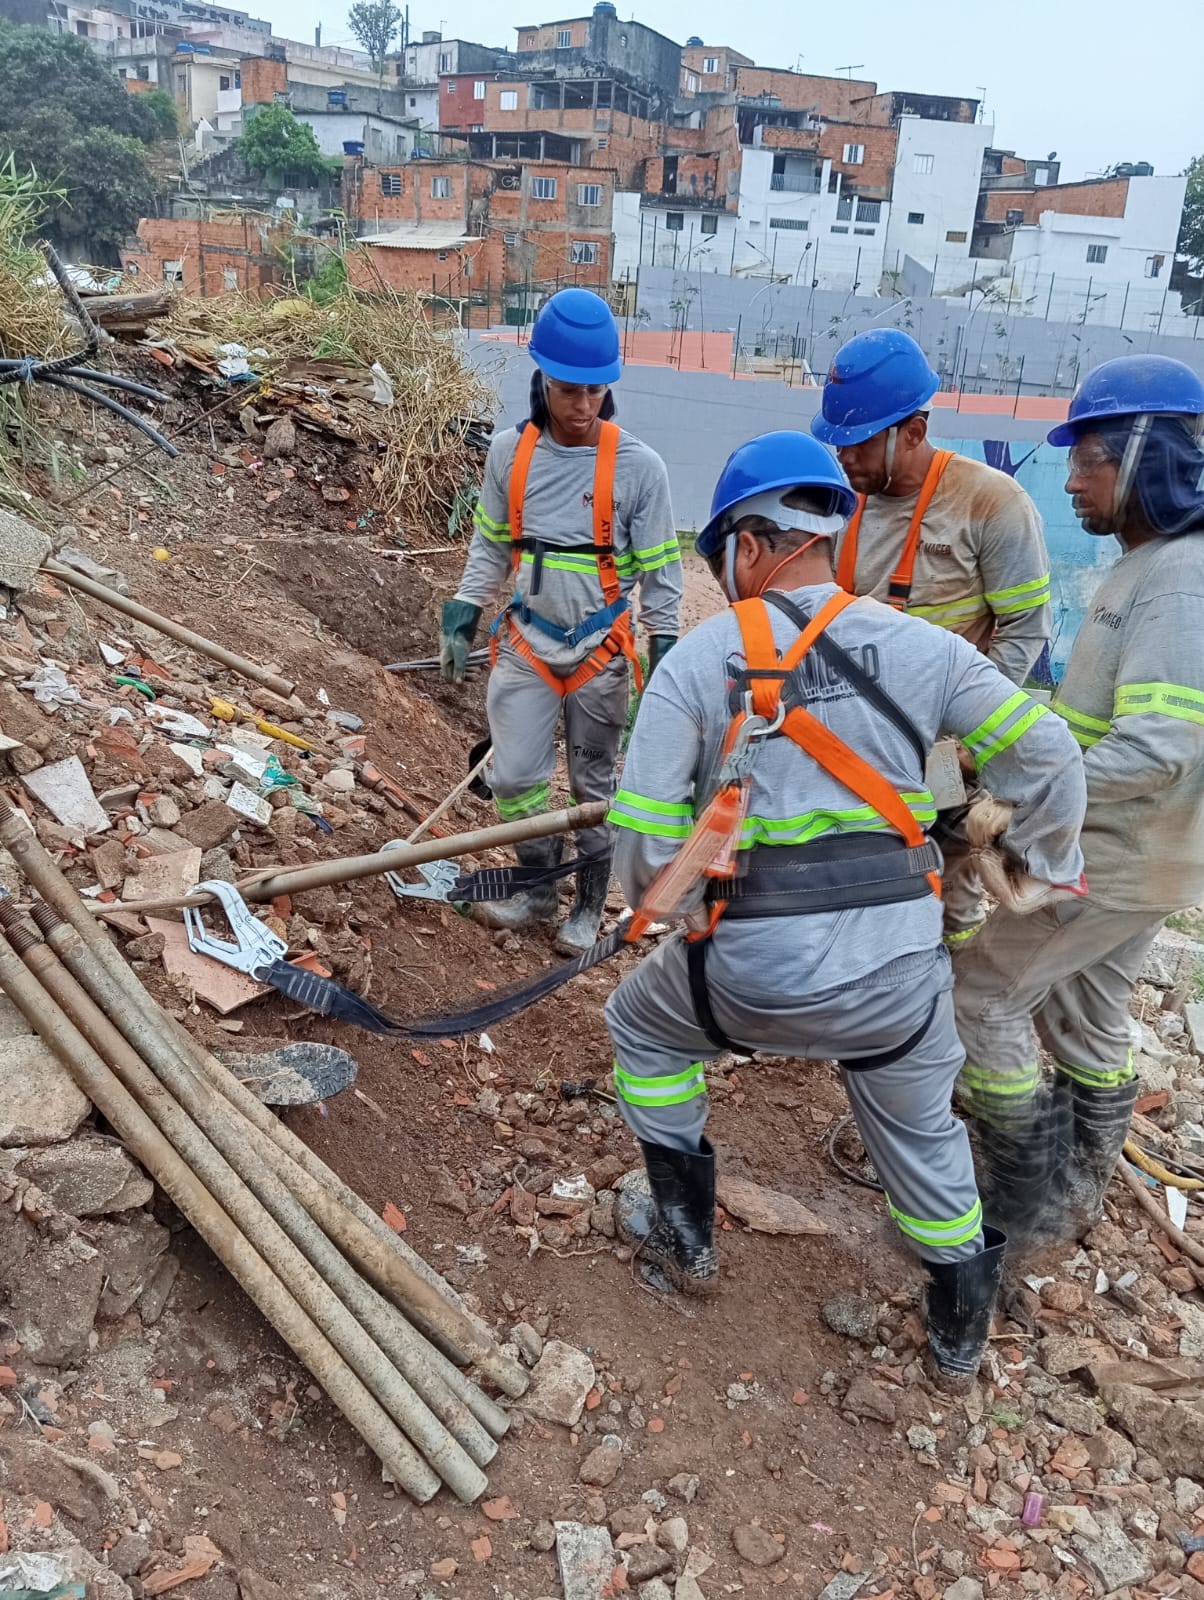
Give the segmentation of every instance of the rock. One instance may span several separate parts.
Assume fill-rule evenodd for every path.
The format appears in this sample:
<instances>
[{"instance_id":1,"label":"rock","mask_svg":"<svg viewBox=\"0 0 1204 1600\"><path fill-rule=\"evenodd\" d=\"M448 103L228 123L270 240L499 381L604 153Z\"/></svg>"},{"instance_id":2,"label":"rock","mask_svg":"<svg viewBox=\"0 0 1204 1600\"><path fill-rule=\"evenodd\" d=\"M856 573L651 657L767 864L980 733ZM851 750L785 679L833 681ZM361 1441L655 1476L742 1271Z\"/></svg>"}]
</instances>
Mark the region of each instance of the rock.
<instances>
[{"instance_id":1,"label":"rock","mask_svg":"<svg viewBox=\"0 0 1204 1600\"><path fill-rule=\"evenodd\" d=\"M682 1473L676 1475L668 1481L667 1486L669 1493L689 1504L695 1500L701 1482L697 1475Z\"/></svg>"},{"instance_id":2,"label":"rock","mask_svg":"<svg viewBox=\"0 0 1204 1600\"><path fill-rule=\"evenodd\" d=\"M536 1329L528 1322L520 1322L510 1329L510 1339L517 1347L522 1358L527 1365L533 1366L538 1362L543 1351L543 1340Z\"/></svg>"},{"instance_id":3,"label":"rock","mask_svg":"<svg viewBox=\"0 0 1204 1600\"><path fill-rule=\"evenodd\" d=\"M1071 1282L1055 1281L1043 1285L1040 1291L1040 1299L1045 1306L1063 1313L1071 1313L1080 1309L1083 1303L1083 1291L1081 1285Z\"/></svg>"},{"instance_id":4,"label":"rock","mask_svg":"<svg viewBox=\"0 0 1204 1600\"><path fill-rule=\"evenodd\" d=\"M1051 1336L1042 1340L1039 1349L1040 1362L1051 1376L1062 1376L1089 1366L1110 1354L1108 1347L1098 1340L1068 1336Z\"/></svg>"},{"instance_id":5,"label":"rock","mask_svg":"<svg viewBox=\"0 0 1204 1600\"><path fill-rule=\"evenodd\" d=\"M1118 1528L1112 1525L1105 1525L1100 1538L1095 1540L1076 1535L1071 1538L1071 1545L1096 1571L1107 1594L1131 1584L1144 1583L1153 1576L1153 1566L1147 1551L1137 1546Z\"/></svg>"},{"instance_id":6,"label":"rock","mask_svg":"<svg viewBox=\"0 0 1204 1600\"><path fill-rule=\"evenodd\" d=\"M453 1177L446 1169L442 1168L431 1173L431 1191L434 1202L463 1216L467 1214L469 1208L467 1196Z\"/></svg>"},{"instance_id":7,"label":"rock","mask_svg":"<svg viewBox=\"0 0 1204 1600\"><path fill-rule=\"evenodd\" d=\"M871 1346L877 1344L878 1310L876 1303L864 1297L851 1295L843 1295L827 1300L822 1309L823 1319L830 1329L847 1337L856 1339Z\"/></svg>"},{"instance_id":8,"label":"rock","mask_svg":"<svg viewBox=\"0 0 1204 1600\"><path fill-rule=\"evenodd\" d=\"M283 416L277 418L269 425L264 436L262 451L263 459L270 460L293 454L296 448L297 438L296 424L291 417Z\"/></svg>"},{"instance_id":9,"label":"rock","mask_svg":"<svg viewBox=\"0 0 1204 1600\"><path fill-rule=\"evenodd\" d=\"M609 1519L609 1529L614 1538L620 1540L625 1536L642 1537L650 1520L650 1514L648 1506L642 1503L620 1507L612 1513Z\"/></svg>"},{"instance_id":10,"label":"rock","mask_svg":"<svg viewBox=\"0 0 1204 1600\"><path fill-rule=\"evenodd\" d=\"M121 1577L126 1578L136 1574L152 1553L152 1546L149 1539L137 1533L126 1532L108 1552L108 1566Z\"/></svg>"},{"instance_id":11,"label":"rock","mask_svg":"<svg viewBox=\"0 0 1204 1600\"><path fill-rule=\"evenodd\" d=\"M657 1540L661 1547L678 1555L684 1554L689 1545L690 1536L688 1524L683 1517L671 1517L661 1524L657 1532Z\"/></svg>"},{"instance_id":12,"label":"rock","mask_svg":"<svg viewBox=\"0 0 1204 1600\"><path fill-rule=\"evenodd\" d=\"M591 1186L597 1191L611 1189L628 1169L626 1162L616 1155L609 1154L603 1156L586 1168L585 1175Z\"/></svg>"},{"instance_id":13,"label":"rock","mask_svg":"<svg viewBox=\"0 0 1204 1600\"><path fill-rule=\"evenodd\" d=\"M556 1531L552 1523L544 1519L535 1524L529 1537L529 1542L534 1549L541 1552L551 1551L556 1542Z\"/></svg>"},{"instance_id":14,"label":"rock","mask_svg":"<svg viewBox=\"0 0 1204 1600\"><path fill-rule=\"evenodd\" d=\"M1167 1474L1198 1479L1204 1477L1204 1407L1166 1399L1136 1385L1120 1384L1106 1387L1102 1393L1111 1415L1117 1419L1138 1448L1156 1456Z\"/></svg>"},{"instance_id":15,"label":"rock","mask_svg":"<svg viewBox=\"0 0 1204 1600\"><path fill-rule=\"evenodd\" d=\"M8 1272L6 1318L28 1359L45 1366L69 1365L86 1353L105 1279L105 1266L99 1252L88 1241L72 1230L55 1239L24 1230L15 1237L18 1246L24 1241L24 1260L18 1251L19 1270Z\"/></svg>"},{"instance_id":16,"label":"rock","mask_svg":"<svg viewBox=\"0 0 1204 1600\"><path fill-rule=\"evenodd\" d=\"M1204 1001L1194 1000L1187 1003L1184 1009L1184 1015L1191 1041L1193 1051L1198 1055L1204 1055Z\"/></svg>"},{"instance_id":17,"label":"rock","mask_svg":"<svg viewBox=\"0 0 1204 1600\"><path fill-rule=\"evenodd\" d=\"M724 1208L754 1231L788 1235L821 1235L829 1232L827 1225L793 1197L740 1178L720 1173L717 1198Z\"/></svg>"},{"instance_id":18,"label":"rock","mask_svg":"<svg viewBox=\"0 0 1204 1600\"><path fill-rule=\"evenodd\" d=\"M239 827L239 818L223 801L211 800L183 815L175 831L202 852L207 852L226 842Z\"/></svg>"},{"instance_id":19,"label":"rock","mask_svg":"<svg viewBox=\"0 0 1204 1600\"><path fill-rule=\"evenodd\" d=\"M148 808L147 814L149 822L154 826L169 829L174 828L181 818L181 811L177 802L170 795L158 795Z\"/></svg>"},{"instance_id":20,"label":"rock","mask_svg":"<svg viewBox=\"0 0 1204 1600\"><path fill-rule=\"evenodd\" d=\"M597 1198L590 1211L590 1227L593 1231L606 1238L615 1238L617 1233L615 1214L617 1195L613 1190L604 1190Z\"/></svg>"},{"instance_id":21,"label":"rock","mask_svg":"<svg viewBox=\"0 0 1204 1600\"><path fill-rule=\"evenodd\" d=\"M1106 1470L1122 1474L1131 1473L1137 1451L1131 1441L1114 1429L1106 1426L1087 1442L1088 1459L1090 1466L1097 1471Z\"/></svg>"},{"instance_id":22,"label":"rock","mask_svg":"<svg viewBox=\"0 0 1204 1600\"><path fill-rule=\"evenodd\" d=\"M852 1574L845 1572L840 1572L820 1591L819 1600L852 1600L868 1580L869 1574Z\"/></svg>"},{"instance_id":23,"label":"rock","mask_svg":"<svg viewBox=\"0 0 1204 1600\"><path fill-rule=\"evenodd\" d=\"M942 1600L983 1600L983 1585L978 1581L969 1577L962 1577L943 1591Z\"/></svg>"},{"instance_id":24,"label":"rock","mask_svg":"<svg viewBox=\"0 0 1204 1600\"><path fill-rule=\"evenodd\" d=\"M582 1351L559 1340L551 1340L545 1346L540 1359L533 1371L531 1386L522 1402L523 1409L539 1419L571 1427L580 1420L587 1396L595 1381L595 1371L592 1363Z\"/></svg>"},{"instance_id":25,"label":"rock","mask_svg":"<svg viewBox=\"0 0 1204 1600\"><path fill-rule=\"evenodd\" d=\"M108 840L89 851L93 869L102 888L107 890L116 889L122 882L126 874L126 854L125 847L119 840Z\"/></svg>"},{"instance_id":26,"label":"rock","mask_svg":"<svg viewBox=\"0 0 1204 1600\"><path fill-rule=\"evenodd\" d=\"M15 1167L19 1174L31 1181L48 1196L56 1208L75 1217L85 1217L136 1208L148 1204L153 1195L153 1183L132 1161L120 1145L100 1138L82 1138L24 1153Z\"/></svg>"},{"instance_id":27,"label":"rock","mask_svg":"<svg viewBox=\"0 0 1204 1600\"><path fill-rule=\"evenodd\" d=\"M20 595L34 586L38 570L52 551L51 541L44 533L21 517L7 510L0 509L0 584Z\"/></svg>"},{"instance_id":28,"label":"rock","mask_svg":"<svg viewBox=\"0 0 1204 1600\"><path fill-rule=\"evenodd\" d=\"M676 1581L673 1592L674 1600L705 1600L705 1596L696 1579L692 1574L684 1573Z\"/></svg>"},{"instance_id":29,"label":"rock","mask_svg":"<svg viewBox=\"0 0 1204 1600\"><path fill-rule=\"evenodd\" d=\"M1088 1506L1076 1505L1051 1507L1046 1511L1046 1520L1048 1524L1062 1532L1076 1534L1089 1541L1099 1541L1103 1536L1101 1526Z\"/></svg>"},{"instance_id":30,"label":"rock","mask_svg":"<svg viewBox=\"0 0 1204 1600\"><path fill-rule=\"evenodd\" d=\"M780 1543L766 1530L754 1524L737 1525L732 1531L732 1542L741 1559L754 1567L767 1567L782 1559L785 1552L785 1545Z\"/></svg>"},{"instance_id":31,"label":"rock","mask_svg":"<svg viewBox=\"0 0 1204 1600\"><path fill-rule=\"evenodd\" d=\"M674 1594L660 1577L655 1577L640 1585L638 1592L638 1600L674 1600Z\"/></svg>"},{"instance_id":32,"label":"rock","mask_svg":"<svg viewBox=\"0 0 1204 1600\"><path fill-rule=\"evenodd\" d=\"M166 948L166 937L160 933L150 933L133 939L126 945L126 953L131 960L147 962L155 961L161 958Z\"/></svg>"},{"instance_id":33,"label":"rock","mask_svg":"<svg viewBox=\"0 0 1204 1600\"><path fill-rule=\"evenodd\" d=\"M95 1462L62 1451L39 1439L18 1437L9 1429L0 1438L0 1489L6 1497L24 1494L47 1500L61 1513L76 1523L93 1524L112 1513L114 1504L121 1499L121 1491L114 1479Z\"/></svg>"},{"instance_id":34,"label":"rock","mask_svg":"<svg viewBox=\"0 0 1204 1600\"><path fill-rule=\"evenodd\" d=\"M645 1542L632 1545L625 1553L627 1561L627 1575L629 1582L640 1583L672 1571L676 1565L672 1552L657 1545Z\"/></svg>"},{"instance_id":35,"label":"rock","mask_svg":"<svg viewBox=\"0 0 1204 1600\"><path fill-rule=\"evenodd\" d=\"M929 1426L916 1424L907 1429L907 1441L911 1448L918 1453L924 1455L935 1456L938 1442L935 1432Z\"/></svg>"},{"instance_id":36,"label":"rock","mask_svg":"<svg viewBox=\"0 0 1204 1600\"><path fill-rule=\"evenodd\" d=\"M578 1477L582 1483L593 1487L606 1488L612 1484L622 1465L622 1451L621 1442L604 1442L589 1453L579 1468Z\"/></svg>"},{"instance_id":37,"label":"rock","mask_svg":"<svg viewBox=\"0 0 1204 1600\"><path fill-rule=\"evenodd\" d=\"M161 1257L137 1303L138 1314L144 1327L153 1326L159 1319L166 1305L179 1270L179 1261L174 1255L166 1254Z\"/></svg>"},{"instance_id":38,"label":"rock","mask_svg":"<svg viewBox=\"0 0 1204 1600\"><path fill-rule=\"evenodd\" d=\"M104 1264L105 1284L99 1307L99 1315L112 1318L124 1316L149 1286L171 1238L167 1229L161 1226L146 1212L135 1212L129 1221L121 1223L103 1222L95 1226L94 1238Z\"/></svg>"},{"instance_id":39,"label":"rock","mask_svg":"<svg viewBox=\"0 0 1204 1600\"><path fill-rule=\"evenodd\" d=\"M0 1147L50 1145L70 1139L90 1111L90 1104L52 1052L33 1035L8 1039L0 1053Z\"/></svg>"},{"instance_id":40,"label":"rock","mask_svg":"<svg viewBox=\"0 0 1204 1600\"><path fill-rule=\"evenodd\" d=\"M1105 1419L1099 1408L1091 1399L1067 1389L1060 1389L1041 1401L1041 1408L1055 1423L1071 1432L1090 1437L1099 1431Z\"/></svg>"},{"instance_id":41,"label":"rock","mask_svg":"<svg viewBox=\"0 0 1204 1600\"><path fill-rule=\"evenodd\" d=\"M232 883L237 882L237 875L232 858L226 850L219 848L215 848L204 851L200 866L200 881L220 881Z\"/></svg>"},{"instance_id":42,"label":"rock","mask_svg":"<svg viewBox=\"0 0 1204 1600\"><path fill-rule=\"evenodd\" d=\"M1164 928L1156 936L1145 958L1140 975L1141 980L1163 990L1172 990L1181 984L1190 984L1204 964L1204 945L1195 939L1171 929Z\"/></svg>"},{"instance_id":43,"label":"rock","mask_svg":"<svg viewBox=\"0 0 1204 1600\"><path fill-rule=\"evenodd\" d=\"M667 1509L667 1498L655 1488L651 1488L643 1493L641 1497L642 1502L649 1507L655 1515L660 1516Z\"/></svg>"},{"instance_id":44,"label":"rock","mask_svg":"<svg viewBox=\"0 0 1204 1600\"><path fill-rule=\"evenodd\" d=\"M1197 1483L1186 1477L1175 1478L1173 1492L1176 1509L1185 1516L1193 1516L1204 1504L1204 1489Z\"/></svg>"},{"instance_id":45,"label":"rock","mask_svg":"<svg viewBox=\"0 0 1204 1600\"><path fill-rule=\"evenodd\" d=\"M11 1000L6 995L0 994L0 1043L17 1038L27 1038L34 1036L34 1030Z\"/></svg>"},{"instance_id":46,"label":"rock","mask_svg":"<svg viewBox=\"0 0 1204 1600\"><path fill-rule=\"evenodd\" d=\"M618 1564L610 1535L603 1527L560 1521L555 1524L557 1558L565 1600L600 1600L613 1592L612 1578Z\"/></svg>"},{"instance_id":47,"label":"rock","mask_svg":"<svg viewBox=\"0 0 1204 1600\"><path fill-rule=\"evenodd\" d=\"M873 1419L888 1425L896 1421L896 1406L893 1396L884 1388L874 1383L868 1374L862 1373L856 1376L850 1385L843 1402L842 1409L856 1417Z\"/></svg>"}]
</instances>

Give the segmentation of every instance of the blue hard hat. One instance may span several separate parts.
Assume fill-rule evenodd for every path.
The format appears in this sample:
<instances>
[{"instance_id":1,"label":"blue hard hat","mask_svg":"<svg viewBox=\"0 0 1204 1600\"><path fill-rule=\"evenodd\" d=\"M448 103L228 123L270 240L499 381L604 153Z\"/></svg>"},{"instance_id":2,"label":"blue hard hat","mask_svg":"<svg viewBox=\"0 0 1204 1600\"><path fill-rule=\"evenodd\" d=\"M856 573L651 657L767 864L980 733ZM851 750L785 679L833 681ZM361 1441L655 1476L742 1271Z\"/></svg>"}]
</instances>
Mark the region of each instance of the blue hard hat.
<instances>
[{"instance_id":1,"label":"blue hard hat","mask_svg":"<svg viewBox=\"0 0 1204 1600\"><path fill-rule=\"evenodd\" d=\"M939 387L939 380L918 343L900 329L882 328L865 331L848 341L835 355L823 390L821 411L812 419L811 430L816 437L833 447L857 445L922 410Z\"/></svg>"},{"instance_id":2,"label":"blue hard hat","mask_svg":"<svg viewBox=\"0 0 1204 1600\"><path fill-rule=\"evenodd\" d=\"M1070 402L1067 420L1050 431L1046 439L1052 445L1069 446L1096 421L1143 414L1197 416L1204 415L1204 381L1185 363L1163 355L1148 354L1123 356L1106 361L1087 374Z\"/></svg>"},{"instance_id":3,"label":"blue hard hat","mask_svg":"<svg viewBox=\"0 0 1204 1600\"><path fill-rule=\"evenodd\" d=\"M568 383L592 385L614 383L621 377L619 330L611 309L601 297L586 289L574 287L559 291L542 306L534 322L529 345L530 355L542 372L554 379Z\"/></svg>"},{"instance_id":4,"label":"blue hard hat","mask_svg":"<svg viewBox=\"0 0 1204 1600\"><path fill-rule=\"evenodd\" d=\"M698 537L695 549L705 558L715 553L731 530L727 514L742 503L776 490L807 489L830 493L829 516L847 521L858 501L838 461L828 449L807 434L795 431L774 431L743 444L730 455L720 475L712 497L710 518Z\"/></svg>"}]
</instances>

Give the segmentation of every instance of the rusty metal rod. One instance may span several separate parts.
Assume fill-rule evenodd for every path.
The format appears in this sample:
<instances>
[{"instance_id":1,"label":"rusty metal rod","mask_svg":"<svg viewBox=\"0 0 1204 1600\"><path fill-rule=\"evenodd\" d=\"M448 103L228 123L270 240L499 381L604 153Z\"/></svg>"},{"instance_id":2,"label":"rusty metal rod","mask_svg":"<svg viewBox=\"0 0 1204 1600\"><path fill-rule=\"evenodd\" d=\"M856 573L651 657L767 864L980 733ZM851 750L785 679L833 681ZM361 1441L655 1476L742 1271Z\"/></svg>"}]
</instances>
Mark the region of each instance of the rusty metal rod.
<instances>
[{"instance_id":1,"label":"rusty metal rod","mask_svg":"<svg viewBox=\"0 0 1204 1600\"><path fill-rule=\"evenodd\" d=\"M36 906L33 919L45 933L48 912L56 921L48 945L34 940L22 928L10 929L15 909L0 902L0 919L20 956L171 1138L173 1129L159 1118L162 1110L177 1124L180 1108L215 1148L214 1172L227 1210L237 1204L243 1230L265 1248L273 1267L428 1462L465 1503L471 1503L488 1485L479 1467L415 1390L414 1377L420 1377L429 1392L442 1389L426 1368L412 1330L399 1316L400 1334L390 1316L391 1308L363 1282L264 1159L259 1136L186 1064L129 1003L80 938L43 905ZM497 1445L445 1389L441 1408L490 1460ZM251 1195L267 1215L252 1207L249 1223L244 1215ZM154 1092L156 1082L167 1091L168 1100Z\"/></svg>"},{"instance_id":2,"label":"rusty metal rod","mask_svg":"<svg viewBox=\"0 0 1204 1600\"><path fill-rule=\"evenodd\" d=\"M296 686L287 679L232 652L192 630L77 572L52 557L44 562L42 570L57 580L213 660L246 678L263 686L287 700L293 695Z\"/></svg>"},{"instance_id":3,"label":"rusty metal rod","mask_svg":"<svg viewBox=\"0 0 1204 1600\"><path fill-rule=\"evenodd\" d=\"M0 797L0 838L43 899L75 931L122 987L130 1005L163 1031L196 1069L204 1074L306 1176L336 1202L335 1214L367 1244L376 1243L371 1255L382 1277L373 1281L435 1345L460 1366L474 1362L511 1397L524 1393L530 1379L518 1364L503 1357L485 1325L470 1314L447 1284L403 1243L327 1167L184 1029L157 1006L27 825L22 814ZM462 1399L496 1438L506 1431L497 1408ZM417 1316L407 1294L412 1287L426 1311ZM367 1267L358 1250L341 1245L363 1271ZM296 1192L297 1175L290 1173L290 1187Z\"/></svg>"},{"instance_id":4,"label":"rusty metal rod","mask_svg":"<svg viewBox=\"0 0 1204 1600\"><path fill-rule=\"evenodd\" d=\"M65 1068L69 1075L213 1250L244 1291L331 1397L335 1404L392 1475L416 1500L427 1501L437 1492L440 1481L349 1367L341 1354L300 1306L269 1264L206 1187L197 1170L208 1166L207 1151L181 1127L178 1133L188 1152L179 1152L4 939L0 935L0 986ZM155 1100L167 1101L166 1090L156 1083Z\"/></svg>"},{"instance_id":5,"label":"rusty metal rod","mask_svg":"<svg viewBox=\"0 0 1204 1600\"><path fill-rule=\"evenodd\" d=\"M604 801L585 804L443 838L430 839L373 854L331 859L311 866L285 869L272 875L238 883L239 893L249 902L265 902L281 895L296 895L313 888L352 881L404 869L437 859L449 858L592 827L604 821L608 808ZM211 894L197 893L156 901L136 902L129 905L89 903L90 914L101 917L124 908L142 914L212 903Z\"/></svg>"}]
</instances>

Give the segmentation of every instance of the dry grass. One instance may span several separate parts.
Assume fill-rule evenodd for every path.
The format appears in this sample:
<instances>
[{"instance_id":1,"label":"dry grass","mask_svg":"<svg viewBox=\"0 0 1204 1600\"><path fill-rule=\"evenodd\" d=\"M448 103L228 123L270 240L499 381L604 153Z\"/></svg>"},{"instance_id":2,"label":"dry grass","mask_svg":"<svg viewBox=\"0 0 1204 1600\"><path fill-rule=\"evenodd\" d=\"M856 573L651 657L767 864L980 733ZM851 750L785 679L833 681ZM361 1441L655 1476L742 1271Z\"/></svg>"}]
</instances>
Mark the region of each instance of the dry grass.
<instances>
[{"instance_id":1,"label":"dry grass","mask_svg":"<svg viewBox=\"0 0 1204 1600\"><path fill-rule=\"evenodd\" d=\"M480 472L465 437L471 425L489 415L492 396L463 360L455 336L430 326L419 298L382 287L368 299L346 289L322 306L300 296L264 300L237 294L202 301L181 298L160 330L186 347L200 340L236 343L251 351L251 368L270 378L291 363L289 378L298 381L297 362L336 362L365 377L375 362L386 372L393 389L393 406L335 399L333 408L339 420L352 428L362 446L379 450L376 475L381 509L447 534L461 518L467 488Z\"/></svg>"}]
</instances>

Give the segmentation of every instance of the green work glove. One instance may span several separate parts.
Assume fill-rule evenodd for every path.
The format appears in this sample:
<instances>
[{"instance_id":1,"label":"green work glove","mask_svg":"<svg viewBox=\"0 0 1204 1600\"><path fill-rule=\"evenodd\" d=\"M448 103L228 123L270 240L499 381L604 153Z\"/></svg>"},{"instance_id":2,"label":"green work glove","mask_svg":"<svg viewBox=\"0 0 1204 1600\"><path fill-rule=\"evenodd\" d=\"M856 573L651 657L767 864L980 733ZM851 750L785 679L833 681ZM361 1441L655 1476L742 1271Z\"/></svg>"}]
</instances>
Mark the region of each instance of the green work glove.
<instances>
[{"instance_id":1,"label":"green work glove","mask_svg":"<svg viewBox=\"0 0 1204 1600\"><path fill-rule=\"evenodd\" d=\"M677 641L676 636L664 635L651 635L649 639L649 680L657 667Z\"/></svg>"},{"instance_id":2,"label":"green work glove","mask_svg":"<svg viewBox=\"0 0 1204 1600\"><path fill-rule=\"evenodd\" d=\"M482 613L481 608L468 602L453 598L446 601L442 609L440 643L440 665L443 678L450 683L460 683L464 679L468 657Z\"/></svg>"}]
</instances>

